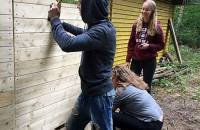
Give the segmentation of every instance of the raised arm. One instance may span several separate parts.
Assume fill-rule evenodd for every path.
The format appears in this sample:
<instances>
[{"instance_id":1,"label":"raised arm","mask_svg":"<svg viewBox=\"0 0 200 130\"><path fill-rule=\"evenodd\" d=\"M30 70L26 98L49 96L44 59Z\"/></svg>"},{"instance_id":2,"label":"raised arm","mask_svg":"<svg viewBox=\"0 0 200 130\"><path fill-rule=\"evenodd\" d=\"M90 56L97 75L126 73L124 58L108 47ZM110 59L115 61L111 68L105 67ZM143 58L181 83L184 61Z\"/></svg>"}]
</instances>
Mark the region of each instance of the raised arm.
<instances>
[{"instance_id":1,"label":"raised arm","mask_svg":"<svg viewBox=\"0 0 200 130\"><path fill-rule=\"evenodd\" d=\"M65 30L66 31L71 33L72 34L76 36L82 34L84 31L84 29L74 26L68 23L63 22L62 25Z\"/></svg>"},{"instance_id":2,"label":"raised arm","mask_svg":"<svg viewBox=\"0 0 200 130\"><path fill-rule=\"evenodd\" d=\"M53 36L56 41L62 50L66 52L83 51L91 50L99 48L105 46L103 45L107 43L105 42L106 38L106 31L102 28L104 27L100 28L90 29L90 31L88 31L79 35L75 36L71 36L68 34L66 32L61 23L60 19L56 18L51 21Z\"/></svg>"}]
</instances>

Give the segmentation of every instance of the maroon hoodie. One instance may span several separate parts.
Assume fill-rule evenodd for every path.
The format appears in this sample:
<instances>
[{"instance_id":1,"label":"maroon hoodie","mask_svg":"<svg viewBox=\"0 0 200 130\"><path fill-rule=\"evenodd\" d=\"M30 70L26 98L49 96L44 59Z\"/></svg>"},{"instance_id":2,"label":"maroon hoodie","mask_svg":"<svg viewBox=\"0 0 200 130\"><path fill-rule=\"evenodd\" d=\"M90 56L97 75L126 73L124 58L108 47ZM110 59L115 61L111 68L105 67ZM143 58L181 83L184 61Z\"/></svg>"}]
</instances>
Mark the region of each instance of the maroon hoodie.
<instances>
[{"instance_id":1,"label":"maroon hoodie","mask_svg":"<svg viewBox=\"0 0 200 130\"><path fill-rule=\"evenodd\" d=\"M132 29L131 35L128 44L128 48L127 53L126 62L130 62L131 59L137 60L139 61L151 59L156 57L157 56L157 52L163 49L164 47L164 38L163 31L161 27L160 22L158 22L157 27L157 33L153 36L147 35L147 28L148 28L147 24L143 24L142 31L136 34L136 24L133 24ZM149 47L147 49L143 50L138 47L142 42L145 42L148 41Z\"/></svg>"}]
</instances>

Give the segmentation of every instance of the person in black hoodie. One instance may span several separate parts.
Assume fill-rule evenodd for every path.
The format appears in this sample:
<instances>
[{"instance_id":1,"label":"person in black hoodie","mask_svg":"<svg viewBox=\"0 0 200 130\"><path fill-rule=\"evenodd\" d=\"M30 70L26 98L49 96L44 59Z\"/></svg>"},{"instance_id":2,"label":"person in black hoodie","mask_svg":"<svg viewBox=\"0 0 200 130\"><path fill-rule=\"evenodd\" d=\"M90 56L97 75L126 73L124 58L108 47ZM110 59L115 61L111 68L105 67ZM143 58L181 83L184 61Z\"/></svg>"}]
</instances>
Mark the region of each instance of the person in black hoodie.
<instances>
[{"instance_id":1,"label":"person in black hoodie","mask_svg":"<svg viewBox=\"0 0 200 130\"><path fill-rule=\"evenodd\" d=\"M66 124L66 130L83 130L86 125L89 121L93 121L94 126L100 130L112 130L112 111L113 97L115 94L112 84L112 66L114 61L114 57L116 49L116 33L115 29L112 24L108 19L108 12L109 0L80 0L80 11L82 19L87 25L87 29L82 29L72 25L64 22L62 24L59 18L60 14L60 10L59 6L55 3L51 4L48 14L52 28L53 37L63 51L67 52L71 52L82 51L82 55L79 70L79 74L81 81L81 87L82 91L77 100L70 116ZM75 36L69 36L66 32L73 34Z\"/></svg>"}]
</instances>

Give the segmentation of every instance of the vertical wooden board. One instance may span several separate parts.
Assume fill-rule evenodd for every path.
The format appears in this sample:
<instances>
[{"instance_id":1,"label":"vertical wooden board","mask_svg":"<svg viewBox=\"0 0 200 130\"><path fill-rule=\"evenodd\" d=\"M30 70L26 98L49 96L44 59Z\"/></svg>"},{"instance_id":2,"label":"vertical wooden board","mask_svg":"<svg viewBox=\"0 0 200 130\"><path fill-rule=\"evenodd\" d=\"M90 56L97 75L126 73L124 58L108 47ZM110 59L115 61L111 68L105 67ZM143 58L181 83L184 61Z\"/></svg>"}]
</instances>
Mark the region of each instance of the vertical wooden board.
<instances>
[{"instance_id":1,"label":"vertical wooden board","mask_svg":"<svg viewBox=\"0 0 200 130\"><path fill-rule=\"evenodd\" d=\"M78 68L78 66L77 65L73 65L71 66L63 67L56 69L40 72L26 75L17 77L15 79L15 84L16 89L20 89L32 86L37 85L54 80L66 77L67 76L68 76L72 75L77 74Z\"/></svg>"},{"instance_id":2,"label":"vertical wooden board","mask_svg":"<svg viewBox=\"0 0 200 130\"><path fill-rule=\"evenodd\" d=\"M11 47L0 47L0 64L2 62L6 62L13 61L13 48Z\"/></svg>"},{"instance_id":3,"label":"vertical wooden board","mask_svg":"<svg viewBox=\"0 0 200 130\"><path fill-rule=\"evenodd\" d=\"M14 116L15 112L14 107L15 106L11 105L9 106L8 106L0 108L0 130L14 130Z\"/></svg>"},{"instance_id":4,"label":"vertical wooden board","mask_svg":"<svg viewBox=\"0 0 200 130\"><path fill-rule=\"evenodd\" d=\"M12 91L3 91L1 92L0 93L0 108L3 107L10 105L12 105L14 101L14 92Z\"/></svg>"},{"instance_id":5,"label":"vertical wooden board","mask_svg":"<svg viewBox=\"0 0 200 130\"><path fill-rule=\"evenodd\" d=\"M1 6L0 10L0 14L12 14L12 0L0 0Z\"/></svg>"},{"instance_id":6,"label":"vertical wooden board","mask_svg":"<svg viewBox=\"0 0 200 130\"><path fill-rule=\"evenodd\" d=\"M0 31L11 31L13 28L12 15L0 15Z\"/></svg>"},{"instance_id":7,"label":"vertical wooden board","mask_svg":"<svg viewBox=\"0 0 200 130\"><path fill-rule=\"evenodd\" d=\"M10 77L14 75L14 64L12 62L9 62L5 63L0 63L0 78L6 77Z\"/></svg>"},{"instance_id":8,"label":"vertical wooden board","mask_svg":"<svg viewBox=\"0 0 200 130\"><path fill-rule=\"evenodd\" d=\"M80 62L80 57L81 59L80 53L67 53L66 55L62 56L53 57L44 59L40 59L36 60L26 61L16 62L15 65L15 75L17 76L21 76L27 74L34 73L39 71L43 71L51 69L58 68L65 66L79 64Z\"/></svg>"},{"instance_id":9,"label":"vertical wooden board","mask_svg":"<svg viewBox=\"0 0 200 130\"><path fill-rule=\"evenodd\" d=\"M12 46L13 40L13 35L11 31L0 31L0 47L8 47Z\"/></svg>"}]
</instances>

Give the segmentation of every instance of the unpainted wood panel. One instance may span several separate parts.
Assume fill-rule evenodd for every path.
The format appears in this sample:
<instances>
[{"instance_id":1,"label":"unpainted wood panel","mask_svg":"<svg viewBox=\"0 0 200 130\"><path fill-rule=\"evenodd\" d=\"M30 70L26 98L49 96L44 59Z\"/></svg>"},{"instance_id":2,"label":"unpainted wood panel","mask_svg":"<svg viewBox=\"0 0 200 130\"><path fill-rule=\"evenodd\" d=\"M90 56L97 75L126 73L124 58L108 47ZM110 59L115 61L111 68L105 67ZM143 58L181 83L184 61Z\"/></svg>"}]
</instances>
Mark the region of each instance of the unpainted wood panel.
<instances>
[{"instance_id":1,"label":"unpainted wood panel","mask_svg":"<svg viewBox=\"0 0 200 130\"><path fill-rule=\"evenodd\" d=\"M12 77L6 77L0 78L0 91L3 91L14 90L14 76Z\"/></svg>"},{"instance_id":2,"label":"unpainted wood panel","mask_svg":"<svg viewBox=\"0 0 200 130\"><path fill-rule=\"evenodd\" d=\"M0 31L0 47L11 47L13 44L13 36L12 31Z\"/></svg>"},{"instance_id":3,"label":"unpainted wood panel","mask_svg":"<svg viewBox=\"0 0 200 130\"><path fill-rule=\"evenodd\" d=\"M15 76L14 75L14 66L13 62L8 62L4 63L0 63L0 78L7 77Z\"/></svg>"},{"instance_id":4,"label":"unpainted wood panel","mask_svg":"<svg viewBox=\"0 0 200 130\"><path fill-rule=\"evenodd\" d=\"M80 80L77 75L72 75L70 76L69 76L59 79L44 83L45 84L42 84L30 87L18 90L16 90L16 102L17 104L20 103L24 102L28 100L32 99L48 94L58 91L66 89L69 90L70 87L74 86L79 83L78 81Z\"/></svg>"},{"instance_id":5,"label":"unpainted wood panel","mask_svg":"<svg viewBox=\"0 0 200 130\"><path fill-rule=\"evenodd\" d=\"M12 105L14 101L14 91L1 91L0 94L0 108L3 107L10 105Z\"/></svg>"},{"instance_id":6,"label":"unpainted wood panel","mask_svg":"<svg viewBox=\"0 0 200 130\"><path fill-rule=\"evenodd\" d=\"M24 102L23 102L16 104L16 117L19 117L24 115L35 111L39 109L43 109L44 107L51 106L53 104L57 103L75 96L78 96L80 93L80 85L75 85L71 86L68 86L68 88L63 89L59 91L54 92L42 95L42 96L31 99Z\"/></svg>"},{"instance_id":7,"label":"unpainted wood panel","mask_svg":"<svg viewBox=\"0 0 200 130\"><path fill-rule=\"evenodd\" d=\"M52 36L52 33L48 33L50 32L46 33L24 33L14 34L15 40L15 47L17 48L24 47L22 48L35 47L44 46L51 45L55 45L55 42Z\"/></svg>"},{"instance_id":8,"label":"unpainted wood panel","mask_svg":"<svg viewBox=\"0 0 200 130\"><path fill-rule=\"evenodd\" d=\"M11 47L0 47L0 63L5 62L13 61L13 48Z\"/></svg>"},{"instance_id":9,"label":"unpainted wood panel","mask_svg":"<svg viewBox=\"0 0 200 130\"><path fill-rule=\"evenodd\" d=\"M9 105L11 106L8 106L0 108L0 130L14 130L14 119L15 115L14 117L15 114L14 105Z\"/></svg>"},{"instance_id":10,"label":"unpainted wood panel","mask_svg":"<svg viewBox=\"0 0 200 130\"><path fill-rule=\"evenodd\" d=\"M29 3L36 4L49 5L53 2L56 2L56 0L47 0L43 1L39 0L14 0L15 3Z\"/></svg>"},{"instance_id":11,"label":"unpainted wood panel","mask_svg":"<svg viewBox=\"0 0 200 130\"><path fill-rule=\"evenodd\" d=\"M19 89L20 89L33 86L36 85L42 84L43 83L52 81L58 79L62 78L72 75L79 73L77 72L78 70L78 65L70 65L72 66L63 67L51 70L45 71L40 72L26 75L17 77L15 79L16 90Z\"/></svg>"},{"instance_id":12,"label":"unpainted wood panel","mask_svg":"<svg viewBox=\"0 0 200 130\"><path fill-rule=\"evenodd\" d=\"M47 106L41 109L39 109L30 113L26 114L16 118L16 126L17 130L25 130L27 126L28 127L33 126L37 127L37 122L38 124L41 120L43 123L47 122L48 123L50 122L47 120L51 120L51 118L55 119L54 116L61 112L66 112L70 111L73 105L72 105L74 101L74 96L71 100L69 99L64 100L56 103L49 106ZM44 125L46 124L42 124ZM40 127L42 127L41 125ZM39 129L38 127L37 129Z\"/></svg>"},{"instance_id":13,"label":"unpainted wood panel","mask_svg":"<svg viewBox=\"0 0 200 130\"><path fill-rule=\"evenodd\" d=\"M58 45L54 45L52 46L43 46L39 47L23 48L16 48L15 56L15 60L16 62L29 60L33 60L37 59L46 58L58 56L63 56L67 54L67 53L62 51L59 47Z\"/></svg>"},{"instance_id":14,"label":"unpainted wood panel","mask_svg":"<svg viewBox=\"0 0 200 130\"><path fill-rule=\"evenodd\" d=\"M21 18L34 18L47 19L49 7L49 5L40 5L32 4L20 3L16 3L14 4L15 8L15 12L14 17ZM73 8L61 7L61 14L60 18L63 19L79 19L81 20L80 14L78 8Z\"/></svg>"},{"instance_id":15,"label":"unpainted wood panel","mask_svg":"<svg viewBox=\"0 0 200 130\"><path fill-rule=\"evenodd\" d=\"M15 3L28 3L42 5L49 5L53 2L56 2L56 0L14 0ZM62 6L69 7L73 8L74 6L74 8L78 6L74 4L70 4L62 3Z\"/></svg>"},{"instance_id":16,"label":"unpainted wood panel","mask_svg":"<svg viewBox=\"0 0 200 130\"><path fill-rule=\"evenodd\" d=\"M0 13L0 31L12 31L13 29L12 15L1 15Z\"/></svg>"},{"instance_id":17,"label":"unpainted wood panel","mask_svg":"<svg viewBox=\"0 0 200 130\"><path fill-rule=\"evenodd\" d=\"M0 120L1 120L9 119L14 117L14 105L8 105L10 106L2 107L0 109L0 118L1 116ZM2 121L0 121L0 122L1 122ZM1 125L0 124L0 126L1 126Z\"/></svg>"},{"instance_id":18,"label":"unpainted wood panel","mask_svg":"<svg viewBox=\"0 0 200 130\"><path fill-rule=\"evenodd\" d=\"M12 105L13 106L8 106L0 108L0 130L14 130L15 126L14 128L14 121L15 123L14 118L14 113L15 115L14 111L15 113L14 108L14 106Z\"/></svg>"},{"instance_id":19,"label":"unpainted wood panel","mask_svg":"<svg viewBox=\"0 0 200 130\"><path fill-rule=\"evenodd\" d=\"M50 22L45 19L24 19L16 18L14 22L15 29L14 32L16 33L20 33L35 32L40 32L44 33L45 32L51 32ZM80 20L74 19L68 19L63 21L65 21L65 22L73 24L78 26L83 27L84 25Z\"/></svg>"},{"instance_id":20,"label":"unpainted wood panel","mask_svg":"<svg viewBox=\"0 0 200 130\"><path fill-rule=\"evenodd\" d=\"M31 130L37 130L43 128L41 129L48 130L53 130L57 127L65 123L71 112L71 110L66 110L68 111L60 112L57 113L51 117L49 117L45 119L43 119L32 125L32 123L30 126Z\"/></svg>"},{"instance_id":21,"label":"unpainted wood panel","mask_svg":"<svg viewBox=\"0 0 200 130\"><path fill-rule=\"evenodd\" d=\"M51 69L58 68L65 66L71 65L78 64L80 63L80 59L81 57L80 53L76 52L78 53L66 53L66 55L54 57L44 59L40 59L24 61L16 62L15 65L15 75L17 76L21 76L23 75L37 72Z\"/></svg>"},{"instance_id":22,"label":"unpainted wood panel","mask_svg":"<svg viewBox=\"0 0 200 130\"><path fill-rule=\"evenodd\" d=\"M16 18L14 22L15 30L14 28L14 33L19 33L34 32L50 32L51 30L50 23L45 19L22 19Z\"/></svg>"},{"instance_id":23,"label":"unpainted wood panel","mask_svg":"<svg viewBox=\"0 0 200 130\"><path fill-rule=\"evenodd\" d=\"M14 124L14 119L13 118L9 118L9 119L0 120L0 130L11 130L15 129Z\"/></svg>"},{"instance_id":24,"label":"unpainted wood panel","mask_svg":"<svg viewBox=\"0 0 200 130\"><path fill-rule=\"evenodd\" d=\"M0 0L1 6L0 10L0 14L12 14L12 0Z\"/></svg>"}]
</instances>

